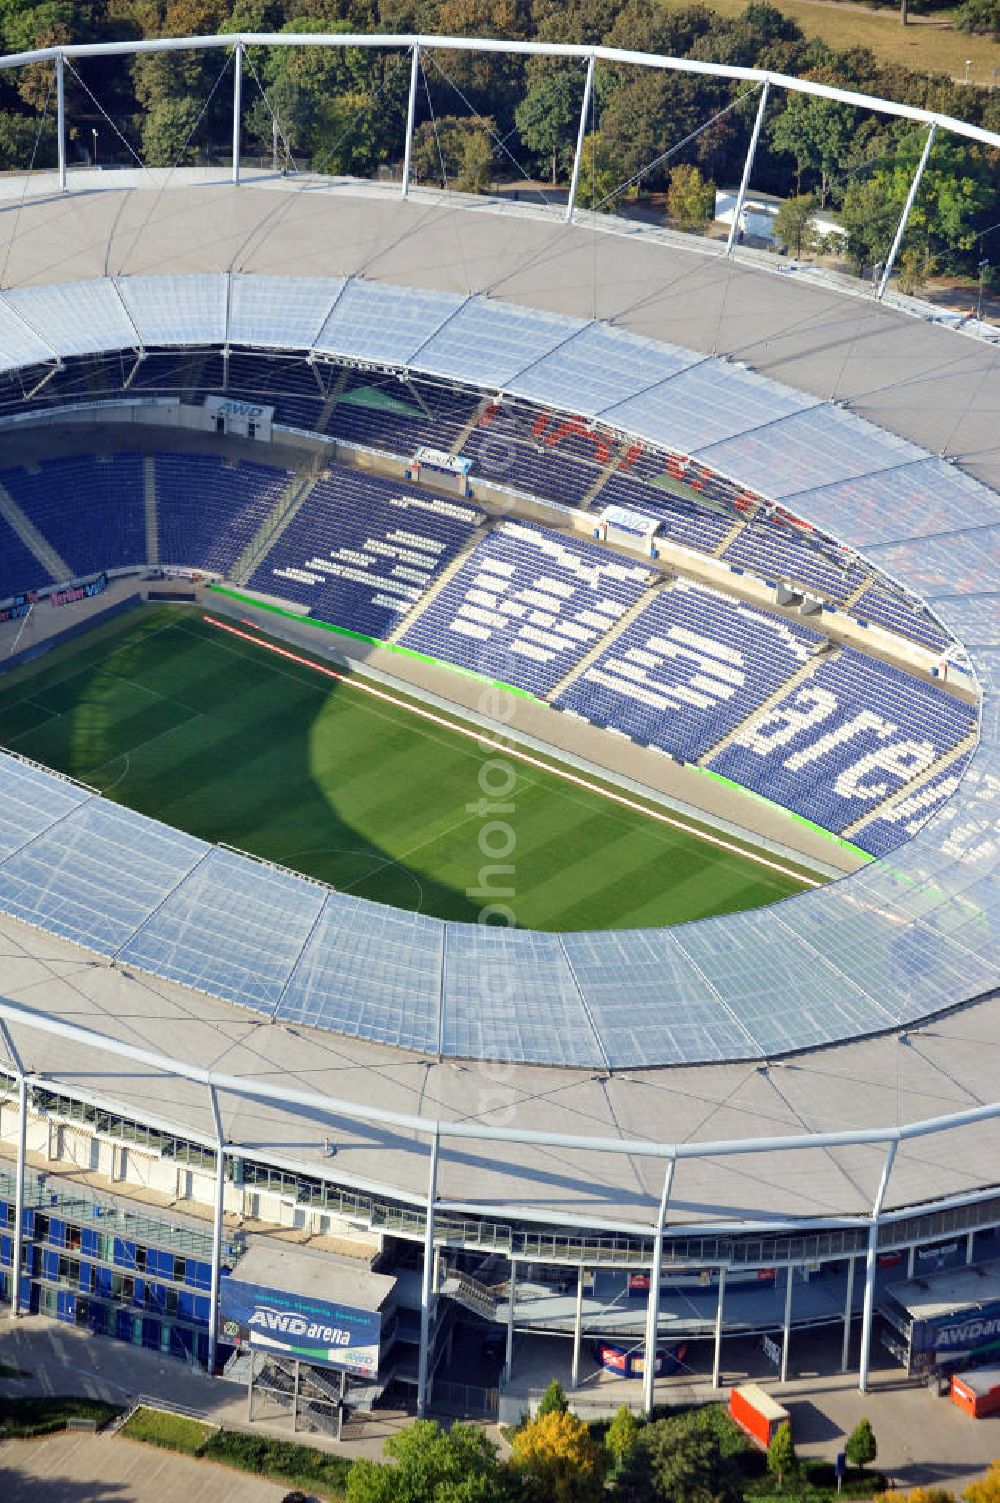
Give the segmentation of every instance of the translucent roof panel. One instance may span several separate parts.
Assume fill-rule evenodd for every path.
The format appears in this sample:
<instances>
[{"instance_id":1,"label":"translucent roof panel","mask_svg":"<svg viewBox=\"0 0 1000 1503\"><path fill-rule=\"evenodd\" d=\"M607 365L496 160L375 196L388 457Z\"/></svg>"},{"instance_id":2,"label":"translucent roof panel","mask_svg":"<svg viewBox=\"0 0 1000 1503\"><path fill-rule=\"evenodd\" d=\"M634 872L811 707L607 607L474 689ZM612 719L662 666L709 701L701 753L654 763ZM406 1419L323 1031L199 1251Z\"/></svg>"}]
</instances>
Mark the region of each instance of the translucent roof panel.
<instances>
[{"instance_id":1,"label":"translucent roof panel","mask_svg":"<svg viewBox=\"0 0 1000 1503\"><path fill-rule=\"evenodd\" d=\"M41 338L15 310L4 302L5 294L0 296L0 369L8 370L54 360L54 349Z\"/></svg>"},{"instance_id":2,"label":"translucent roof panel","mask_svg":"<svg viewBox=\"0 0 1000 1503\"><path fill-rule=\"evenodd\" d=\"M144 346L188 344L194 346L224 343L228 278L222 273L166 276L130 276L117 278L116 283Z\"/></svg>"},{"instance_id":3,"label":"translucent roof panel","mask_svg":"<svg viewBox=\"0 0 1000 1503\"><path fill-rule=\"evenodd\" d=\"M953 534L913 540L904 543L872 546L867 550L869 558L890 575L899 579L930 601L958 594L976 594L1000 591L1000 524Z\"/></svg>"},{"instance_id":4,"label":"translucent roof panel","mask_svg":"<svg viewBox=\"0 0 1000 1503\"><path fill-rule=\"evenodd\" d=\"M317 349L325 353L389 364L406 364L414 354L466 300L457 294L376 283L354 278L349 280L334 305L315 343Z\"/></svg>"},{"instance_id":5,"label":"translucent roof panel","mask_svg":"<svg viewBox=\"0 0 1000 1503\"><path fill-rule=\"evenodd\" d=\"M1000 646L1000 590L995 593L945 597L939 600L934 608L936 612L963 644L970 647L987 646Z\"/></svg>"},{"instance_id":6,"label":"translucent roof panel","mask_svg":"<svg viewBox=\"0 0 1000 1503\"><path fill-rule=\"evenodd\" d=\"M474 1058L482 1057L597 1068L605 1063L557 935L456 924L448 928L444 972L442 1050L445 1055Z\"/></svg>"},{"instance_id":7,"label":"translucent roof panel","mask_svg":"<svg viewBox=\"0 0 1000 1503\"><path fill-rule=\"evenodd\" d=\"M927 452L828 403L821 403L776 421L744 426L745 430L722 442L703 441L692 451L707 465L774 499L790 498L829 484L925 458Z\"/></svg>"},{"instance_id":8,"label":"translucent roof panel","mask_svg":"<svg viewBox=\"0 0 1000 1503\"><path fill-rule=\"evenodd\" d=\"M344 285L344 278L333 279L234 274L230 284L228 337L230 343L272 348L310 348L329 315L332 304Z\"/></svg>"},{"instance_id":9,"label":"translucent roof panel","mask_svg":"<svg viewBox=\"0 0 1000 1503\"><path fill-rule=\"evenodd\" d=\"M579 328L577 321L477 296L464 304L414 355L414 367L432 374L470 382L489 389L501 389L526 366L540 359Z\"/></svg>"},{"instance_id":10,"label":"translucent roof panel","mask_svg":"<svg viewBox=\"0 0 1000 1503\"><path fill-rule=\"evenodd\" d=\"M209 849L203 842L96 797L83 804L0 865L0 907L9 914L43 926L104 953L115 953Z\"/></svg>"},{"instance_id":11,"label":"translucent roof panel","mask_svg":"<svg viewBox=\"0 0 1000 1503\"><path fill-rule=\"evenodd\" d=\"M136 333L111 278L105 278L79 284L52 284L13 290L5 295L10 304L23 314L42 337L65 357L128 348L137 344Z\"/></svg>"},{"instance_id":12,"label":"translucent roof panel","mask_svg":"<svg viewBox=\"0 0 1000 1503\"><path fill-rule=\"evenodd\" d=\"M795 495L793 506L806 519L859 549L868 545L1000 521L1000 497L944 461L933 456L886 471L849 479Z\"/></svg>"},{"instance_id":13,"label":"translucent roof panel","mask_svg":"<svg viewBox=\"0 0 1000 1503\"><path fill-rule=\"evenodd\" d=\"M689 355L685 363L689 368L660 385L606 410L603 416L611 422L648 440L689 455L699 448L766 425L815 404L815 398L778 386L765 378L736 366L728 366L707 356L695 361ZM733 478L749 484L749 477L736 473Z\"/></svg>"},{"instance_id":14,"label":"translucent roof panel","mask_svg":"<svg viewBox=\"0 0 1000 1503\"><path fill-rule=\"evenodd\" d=\"M644 1065L701 1062L758 1056L759 1050L677 944L675 934L666 930L570 933L562 936L563 946L598 1033L609 1065L614 1068Z\"/></svg>"},{"instance_id":15,"label":"translucent roof panel","mask_svg":"<svg viewBox=\"0 0 1000 1503\"><path fill-rule=\"evenodd\" d=\"M327 897L324 887L225 850L212 850L126 945L121 957L147 970L270 1014Z\"/></svg>"},{"instance_id":16,"label":"translucent roof panel","mask_svg":"<svg viewBox=\"0 0 1000 1503\"><path fill-rule=\"evenodd\" d=\"M13 757L0 754L0 861L4 859L92 796L87 790L65 781L40 768L24 763Z\"/></svg>"},{"instance_id":17,"label":"translucent roof panel","mask_svg":"<svg viewBox=\"0 0 1000 1503\"><path fill-rule=\"evenodd\" d=\"M516 395L594 418L606 409L688 367L700 358L694 353L597 323L579 325L580 332L537 362L523 362L523 368L508 387Z\"/></svg>"},{"instance_id":18,"label":"translucent roof panel","mask_svg":"<svg viewBox=\"0 0 1000 1503\"><path fill-rule=\"evenodd\" d=\"M894 1021L873 995L867 995L816 952L810 952L810 965L802 966L802 940L782 925L781 904L730 916L724 925L707 921L681 927L676 940L702 976L724 999L763 1055L771 1055L821 1045L842 1037L881 1030ZM809 902L824 898L826 894L813 894Z\"/></svg>"},{"instance_id":19,"label":"translucent roof panel","mask_svg":"<svg viewBox=\"0 0 1000 1503\"><path fill-rule=\"evenodd\" d=\"M440 963L444 928L433 920L337 893L330 894L274 1014L279 1019L330 1028L345 1034L432 1053L438 1053L440 994Z\"/></svg>"},{"instance_id":20,"label":"translucent roof panel","mask_svg":"<svg viewBox=\"0 0 1000 1503\"><path fill-rule=\"evenodd\" d=\"M854 883L830 885L822 894L822 902L789 902L783 909L782 922L814 950L835 957L837 968L845 978L877 1001L890 1018L905 1023L953 1005L958 998L974 996L996 984L995 956L992 965L940 938L915 923L903 923L887 909L861 903Z\"/></svg>"}]
</instances>

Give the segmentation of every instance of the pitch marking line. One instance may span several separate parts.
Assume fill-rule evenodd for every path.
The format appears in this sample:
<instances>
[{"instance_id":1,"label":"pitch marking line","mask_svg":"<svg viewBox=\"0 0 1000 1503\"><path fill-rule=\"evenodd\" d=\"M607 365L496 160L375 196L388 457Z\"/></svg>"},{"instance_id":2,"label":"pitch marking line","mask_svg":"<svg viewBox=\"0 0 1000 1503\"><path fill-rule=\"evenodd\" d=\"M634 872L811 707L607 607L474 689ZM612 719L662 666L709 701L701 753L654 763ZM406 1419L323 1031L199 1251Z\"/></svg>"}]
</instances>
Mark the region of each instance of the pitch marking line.
<instances>
[{"instance_id":1,"label":"pitch marking line","mask_svg":"<svg viewBox=\"0 0 1000 1503\"><path fill-rule=\"evenodd\" d=\"M462 726L423 707L414 705L353 675L342 673L204 613L202 620L218 629L259 646L285 659L307 667L323 675L348 685L375 698L406 710L418 717L474 741L487 750L495 750L572 784L720 848L789 877L809 887L818 888L826 885L772 859L717 836L694 828L683 821L622 794L607 789L577 774L550 764L526 751L491 738L481 731Z\"/></svg>"}]
</instances>

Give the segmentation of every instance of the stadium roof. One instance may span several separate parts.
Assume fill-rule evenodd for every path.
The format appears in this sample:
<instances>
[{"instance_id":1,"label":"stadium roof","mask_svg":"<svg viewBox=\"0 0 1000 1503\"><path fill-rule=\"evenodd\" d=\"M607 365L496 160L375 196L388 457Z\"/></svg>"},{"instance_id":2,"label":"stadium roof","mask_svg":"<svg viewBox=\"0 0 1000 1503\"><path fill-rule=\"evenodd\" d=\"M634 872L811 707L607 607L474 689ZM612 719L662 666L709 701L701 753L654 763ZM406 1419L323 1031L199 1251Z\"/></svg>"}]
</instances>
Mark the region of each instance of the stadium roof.
<instances>
[{"instance_id":1,"label":"stadium roof","mask_svg":"<svg viewBox=\"0 0 1000 1503\"><path fill-rule=\"evenodd\" d=\"M566 228L544 215L418 195L403 203L376 189L267 181L237 189L192 175L169 189L118 174L103 191L23 202L5 248L13 287L0 302L0 353L8 369L89 350L217 343L305 350L443 375L592 415L657 442L698 455L827 529L925 598L968 648L984 689L982 745L956 796L894 857L825 888L766 909L663 931L558 936L476 929L385 910L203 845L3 759L0 902L5 911L129 963L247 1005L256 1014L435 1055L616 1069L773 1056L911 1024L998 986L1000 727L996 696L1000 643L1000 350L858 297L618 224ZM483 999L491 977L506 979L503 1003Z\"/></svg>"}]
</instances>

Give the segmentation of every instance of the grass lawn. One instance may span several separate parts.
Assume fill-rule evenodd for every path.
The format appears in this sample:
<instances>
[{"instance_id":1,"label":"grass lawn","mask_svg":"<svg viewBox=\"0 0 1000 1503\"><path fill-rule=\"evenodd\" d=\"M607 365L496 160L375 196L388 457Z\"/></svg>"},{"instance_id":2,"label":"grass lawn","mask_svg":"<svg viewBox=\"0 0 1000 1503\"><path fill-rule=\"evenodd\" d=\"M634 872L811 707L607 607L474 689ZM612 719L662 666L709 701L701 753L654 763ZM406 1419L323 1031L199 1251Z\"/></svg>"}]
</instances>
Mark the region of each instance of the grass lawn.
<instances>
[{"instance_id":1,"label":"grass lawn","mask_svg":"<svg viewBox=\"0 0 1000 1503\"><path fill-rule=\"evenodd\" d=\"M514 863L512 906L521 925L550 930L672 923L766 903L800 890L798 878L755 862L749 853L721 849L698 834L568 783L554 771L510 761L512 784L501 801L516 843L509 856L481 854L480 769L495 755L449 727L419 718L406 704L390 704L345 682L213 627L184 607L157 607L133 613L0 680L0 742L101 789L108 797L209 840L230 843L353 893L443 917L476 920L482 900L465 895L490 860Z\"/></svg>"},{"instance_id":2,"label":"grass lawn","mask_svg":"<svg viewBox=\"0 0 1000 1503\"><path fill-rule=\"evenodd\" d=\"M158 1410L139 1408L120 1431L128 1438L278 1480L316 1496L339 1501L343 1496L350 1465L349 1460L303 1445L245 1433L219 1430L195 1420Z\"/></svg>"},{"instance_id":3,"label":"grass lawn","mask_svg":"<svg viewBox=\"0 0 1000 1503\"><path fill-rule=\"evenodd\" d=\"M17 1438L30 1438L50 1434L65 1428L67 1421L74 1419L94 1420L100 1429L120 1413L120 1409L113 1405L83 1397L46 1397L5 1397L0 1400L0 1439Z\"/></svg>"},{"instance_id":4,"label":"grass lawn","mask_svg":"<svg viewBox=\"0 0 1000 1503\"><path fill-rule=\"evenodd\" d=\"M951 18L948 12L915 17L905 28L900 24L897 9L873 10L835 0L772 0L779 10L797 23L807 37L818 36L834 49L843 50L856 46L867 47L882 63L902 65L916 71L944 73L955 79L965 80L965 59L971 60L970 83L988 86L998 83L993 71L1000 68L1000 45L986 36L966 35L940 23ZM708 0L711 8L730 18L744 11L747 0ZM664 0L674 8L681 8L687 0Z\"/></svg>"}]
</instances>

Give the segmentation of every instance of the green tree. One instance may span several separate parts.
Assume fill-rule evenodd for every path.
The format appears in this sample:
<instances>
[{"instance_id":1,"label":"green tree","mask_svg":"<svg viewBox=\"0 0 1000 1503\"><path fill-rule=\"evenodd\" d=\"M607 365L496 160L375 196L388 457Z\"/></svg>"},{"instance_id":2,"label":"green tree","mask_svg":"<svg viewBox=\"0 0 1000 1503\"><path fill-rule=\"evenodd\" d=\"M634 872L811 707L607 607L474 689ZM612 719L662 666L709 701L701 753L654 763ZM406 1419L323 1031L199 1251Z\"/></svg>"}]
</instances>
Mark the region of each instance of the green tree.
<instances>
[{"instance_id":1,"label":"green tree","mask_svg":"<svg viewBox=\"0 0 1000 1503\"><path fill-rule=\"evenodd\" d=\"M846 1458L851 1465L862 1469L877 1458L877 1442L869 1420L863 1417L849 1435L845 1447Z\"/></svg>"},{"instance_id":2,"label":"green tree","mask_svg":"<svg viewBox=\"0 0 1000 1503\"><path fill-rule=\"evenodd\" d=\"M527 93L515 110L515 120L520 138L526 148L544 167L554 185L560 172L570 170L575 149L577 129L582 101L583 76L578 67L543 57L534 57L529 60L527 72Z\"/></svg>"},{"instance_id":3,"label":"green tree","mask_svg":"<svg viewBox=\"0 0 1000 1503\"><path fill-rule=\"evenodd\" d=\"M346 1493L347 1503L499 1503L510 1495L507 1474L497 1463L495 1448L478 1426L455 1424L447 1434L433 1421L419 1421L392 1436L385 1444L384 1453L392 1464L377 1463L367 1458L358 1458L349 1471Z\"/></svg>"},{"instance_id":4,"label":"green tree","mask_svg":"<svg viewBox=\"0 0 1000 1503\"><path fill-rule=\"evenodd\" d=\"M796 1469L797 1462L790 1422L786 1420L780 1424L772 1437L767 1450L767 1468L769 1473L776 1477L779 1489L783 1487L785 1477Z\"/></svg>"},{"instance_id":5,"label":"green tree","mask_svg":"<svg viewBox=\"0 0 1000 1503\"><path fill-rule=\"evenodd\" d=\"M147 111L142 121L142 150L145 163L149 166L191 165L197 161L203 141L199 143L197 130L200 105L194 98L167 98L158 99Z\"/></svg>"},{"instance_id":6,"label":"green tree","mask_svg":"<svg viewBox=\"0 0 1000 1503\"><path fill-rule=\"evenodd\" d=\"M965 0L954 13L953 24L957 29L973 34L982 33L992 35L994 39L1000 40L1000 0Z\"/></svg>"},{"instance_id":7,"label":"green tree","mask_svg":"<svg viewBox=\"0 0 1000 1503\"><path fill-rule=\"evenodd\" d=\"M587 135L584 139L578 191L578 201L581 207L614 214L618 206L619 198L617 191L623 180L623 176L617 165L613 147L603 132L599 131Z\"/></svg>"},{"instance_id":8,"label":"green tree","mask_svg":"<svg viewBox=\"0 0 1000 1503\"><path fill-rule=\"evenodd\" d=\"M614 1497L622 1503L741 1503L742 1491L735 1467L723 1451L711 1412L693 1411L686 1414L655 1421L642 1429L636 1445L616 1481Z\"/></svg>"},{"instance_id":9,"label":"green tree","mask_svg":"<svg viewBox=\"0 0 1000 1503\"><path fill-rule=\"evenodd\" d=\"M925 244L913 244L904 248L899 257L897 264L897 285L900 292L907 295L915 294L923 289L934 272L936 261Z\"/></svg>"},{"instance_id":10,"label":"green tree","mask_svg":"<svg viewBox=\"0 0 1000 1503\"><path fill-rule=\"evenodd\" d=\"M804 251L815 248L816 234L814 203L811 195L800 195L786 200L780 206L774 220L773 227L774 238L798 259Z\"/></svg>"},{"instance_id":11,"label":"green tree","mask_svg":"<svg viewBox=\"0 0 1000 1503\"><path fill-rule=\"evenodd\" d=\"M699 168L686 164L681 164L672 169L667 196L667 212L672 221L683 229L696 229L708 223L714 216L716 194L715 183L705 181Z\"/></svg>"},{"instance_id":12,"label":"green tree","mask_svg":"<svg viewBox=\"0 0 1000 1503\"><path fill-rule=\"evenodd\" d=\"M544 1391L536 1412L536 1418L540 1418L552 1413L566 1413L568 1409L568 1404L563 1387L557 1379L553 1378L549 1383Z\"/></svg>"},{"instance_id":13,"label":"green tree","mask_svg":"<svg viewBox=\"0 0 1000 1503\"><path fill-rule=\"evenodd\" d=\"M775 150L795 157L796 195L802 195L803 177L819 178L820 205L825 206L831 190L832 178L841 171L848 156L857 125L857 111L836 101L792 92L785 107L775 121L771 131L771 143Z\"/></svg>"},{"instance_id":14,"label":"green tree","mask_svg":"<svg viewBox=\"0 0 1000 1503\"><path fill-rule=\"evenodd\" d=\"M845 194L840 214L841 222L846 233L846 248L851 259L859 269L879 263L886 257L902 210L902 202L878 174L866 180L853 182Z\"/></svg>"},{"instance_id":15,"label":"green tree","mask_svg":"<svg viewBox=\"0 0 1000 1503\"><path fill-rule=\"evenodd\" d=\"M621 1467L626 1463L633 1453L637 1444L641 1428L639 1421L626 1405L622 1405L617 1410L606 1432L604 1444L616 1467Z\"/></svg>"},{"instance_id":16,"label":"green tree","mask_svg":"<svg viewBox=\"0 0 1000 1503\"><path fill-rule=\"evenodd\" d=\"M493 147L487 132L481 128L466 133L462 146L461 166L457 178L457 187L462 192L476 194L487 192L491 184L493 169Z\"/></svg>"}]
</instances>

